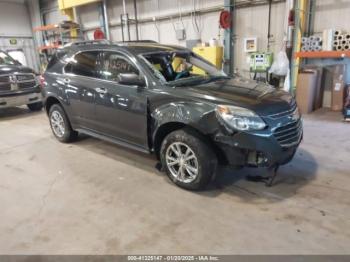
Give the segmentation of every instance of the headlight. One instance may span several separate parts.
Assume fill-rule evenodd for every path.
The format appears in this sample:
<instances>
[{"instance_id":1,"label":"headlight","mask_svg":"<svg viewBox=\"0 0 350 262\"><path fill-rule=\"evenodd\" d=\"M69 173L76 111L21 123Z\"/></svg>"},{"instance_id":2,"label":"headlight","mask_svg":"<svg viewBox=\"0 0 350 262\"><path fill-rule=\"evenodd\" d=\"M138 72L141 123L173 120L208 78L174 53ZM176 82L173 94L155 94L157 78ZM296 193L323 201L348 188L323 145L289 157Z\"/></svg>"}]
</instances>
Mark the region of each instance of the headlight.
<instances>
[{"instance_id":1,"label":"headlight","mask_svg":"<svg viewBox=\"0 0 350 262\"><path fill-rule=\"evenodd\" d=\"M256 114L253 111L240 107L224 105L218 105L216 108L217 115L230 127L234 129L243 131L248 130L263 130L266 126L265 122Z\"/></svg>"}]
</instances>

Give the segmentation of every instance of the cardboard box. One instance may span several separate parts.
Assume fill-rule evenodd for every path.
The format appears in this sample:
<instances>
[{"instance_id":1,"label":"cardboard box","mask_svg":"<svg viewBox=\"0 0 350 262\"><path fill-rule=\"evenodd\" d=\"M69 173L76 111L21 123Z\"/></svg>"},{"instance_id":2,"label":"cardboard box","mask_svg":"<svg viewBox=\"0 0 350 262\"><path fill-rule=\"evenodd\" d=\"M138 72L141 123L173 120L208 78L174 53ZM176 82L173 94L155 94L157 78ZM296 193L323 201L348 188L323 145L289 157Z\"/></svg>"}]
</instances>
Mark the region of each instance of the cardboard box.
<instances>
[{"instance_id":1,"label":"cardboard box","mask_svg":"<svg viewBox=\"0 0 350 262\"><path fill-rule=\"evenodd\" d=\"M297 86L296 93L296 98L299 109L302 114L307 114L313 111L315 99L317 80L317 72L314 71L316 70L304 70L299 73Z\"/></svg>"},{"instance_id":2,"label":"cardboard box","mask_svg":"<svg viewBox=\"0 0 350 262\"><path fill-rule=\"evenodd\" d=\"M317 80L315 90L315 97L314 101L313 110L316 110L322 107L323 101L324 86L322 85L324 76L323 72L324 70L322 66L312 65L305 65L304 68L305 69L308 71L314 71L317 75Z\"/></svg>"},{"instance_id":3,"label":"cardboard box","mask_svg":"<svg viewBox=\"0 0 350 262\"><path fill-rule=\"evenodd\" d=\"M335 66L334 67L333 75L332 92L332 102L331 109L334 111L340 111L343 109L344 105L344 95L345 83L346 65L337 65Z\"/></svg>"},{"instance_id":4,"label":"cardboard box","mask_svg":"<svg viewBox=\"0 0 350 262\"><path fill-rule=\"evenodd\" d=\"M328 90L325 90L323 94L323 100L322 107L325 108L331 108L332 100L332 92Z\"/></svg>"},{"instance_id":5,"label":"cardboard box","mask_svg":"<svg viewBox=\"0 0 350 262\"><path fill-rule=\"evenodd\" d=\"M322 107L327 108L331 108L332 100L332 94L333 76L334 66L325 66L323 72L322 88L323 92L323 98Z\"/></svg>"}]
</instances>

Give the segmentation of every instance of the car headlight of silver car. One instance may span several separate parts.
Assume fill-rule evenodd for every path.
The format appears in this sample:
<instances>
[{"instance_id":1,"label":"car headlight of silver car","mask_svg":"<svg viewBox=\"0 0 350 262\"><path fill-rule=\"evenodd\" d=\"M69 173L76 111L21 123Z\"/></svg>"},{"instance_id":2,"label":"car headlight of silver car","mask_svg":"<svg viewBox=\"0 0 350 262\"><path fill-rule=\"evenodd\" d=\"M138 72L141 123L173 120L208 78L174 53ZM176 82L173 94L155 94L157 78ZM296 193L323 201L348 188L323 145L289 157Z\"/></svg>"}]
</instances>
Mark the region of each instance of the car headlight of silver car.
<instances>
[{"instance_id":1,"label":"car headlight of silver car","mask_svg":"<svg viewBox=\"0 0 350 262\"><path fill-rule=\"evenodd\" d=\"M245 108L235 106L223 105L218 105L216 108L216 112L219 117L231 128L237 130L243 131L256 130L263 130L266 126L265 122L254 112Z\"/></svg>"}]
</instances>

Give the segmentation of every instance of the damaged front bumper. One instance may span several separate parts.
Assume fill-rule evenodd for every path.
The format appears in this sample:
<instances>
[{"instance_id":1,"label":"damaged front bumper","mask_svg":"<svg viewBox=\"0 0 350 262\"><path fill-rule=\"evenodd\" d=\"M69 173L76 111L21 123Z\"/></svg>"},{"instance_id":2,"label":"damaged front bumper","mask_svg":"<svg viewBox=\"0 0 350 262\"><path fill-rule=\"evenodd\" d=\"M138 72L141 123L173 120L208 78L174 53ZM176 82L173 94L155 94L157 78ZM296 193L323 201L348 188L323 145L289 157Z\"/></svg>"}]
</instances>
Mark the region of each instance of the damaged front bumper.
<instances>
[{"instance_id":1,"label":"damaged front bumper","mask_svg":"<svg viewBox=\"0 0 350 262\"><path fill-rule=\"evenodd\" d=\"M301 120L291 123L290 123L282 128L281 127L254 133L242 132L238 132L231 135L225 135L221 133L214 136L214 141L216 145L223 153L229 165L238 166L272 167L275 166L283 165L291 161L303 137L302 124ZM291 124L295 124L294 130L290 128Z\"/></svg>"}]
</instances>

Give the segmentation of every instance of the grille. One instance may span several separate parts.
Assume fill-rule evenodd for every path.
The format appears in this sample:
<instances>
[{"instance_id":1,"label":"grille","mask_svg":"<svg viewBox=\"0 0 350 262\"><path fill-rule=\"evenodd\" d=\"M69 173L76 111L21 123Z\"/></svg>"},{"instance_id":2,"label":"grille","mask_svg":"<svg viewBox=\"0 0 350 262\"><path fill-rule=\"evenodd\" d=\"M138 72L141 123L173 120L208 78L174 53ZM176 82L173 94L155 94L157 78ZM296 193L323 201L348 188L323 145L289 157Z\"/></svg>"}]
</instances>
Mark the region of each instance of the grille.
<instances>
[{"instance_id":1,"label":"grille","mask_svg":"<svg viewBox=\"0 0 350 262\"><path fill-rule=\"evenodd\" d=\"M0 83L0 92L3 91L10 91L11 89L11 84L9 83Z\"/></svg>"},{"instance_id":2,"label":"grille","mask_svg":"<svg viewBox=\"0 0 350 262\"><path fill-rule=\"evenodd\" d=\"M11 90L11 86L9 76L0 76L0 92L3 91L9 91Z\"/></svg>"},{"instance_id":3,"label":"grille","mask_svg":"<svg viewBox=\"0 0 350 262\"><path fill-rule=\"evenodd\" d=\"M29 81L33 81L34 79L33 75L29 74L30 75L16 75L17 80L18 82Z\"/></svg>"},{"instance_id":4,"label":"grille","mask_svg":"<svg viewBox=\"0 0 350 262\"><path fill-rule=\"evenodd\" d=\"M28 82L24 82L22 83L18 82L18 85L19 89L33 88L36 84L36 82L34 81L30 81Z\"/></svg>"},{"instance_id":5,"label":"grille","mask_svg":"<svg viewBox=\"0 0 350 262\"><path fill-rule=\"evenodd\" d=\"M293 102L292 106L291 104L291 109L288 110L280 113L269 115L269 117L273 119L277 119L287 116L291 114L296 110L297 106L295 102Z\"/></svg>"},{"instance_id":6,"label":"grille","mask_svg":"<svg viewBox=\"0 0 350 262\"><path fill-rule=\"evenodd\" d=\"M275 137L282 147L289 147L294 145L298 143L300 139L302 132L302 123L300 119L296 121L295 121L283 126L279 127L274 131L274 135Z\"/></svg>"},{"instance_id":7,"label":"grille","mask_svg":"<svg viewBox=\"0 0 350 262\"><path fill-rule=\"evenodd\" d=\"M6 83L10 82L9 76L0 76L0 84L5 83Z\"/></svg>"},{"instance_id":8,"label":"grille","mask_svg":"<svg viewBox=\"0 0 350 262\"><path fill-rule=\"evenodd\" d=\"M32 88L36 86L36 83L35 78L33 74L16 74L12 75L4 75L0 76L0 92L3 91L13 91L23 89Z\"/></svg>"}]
</instances>

